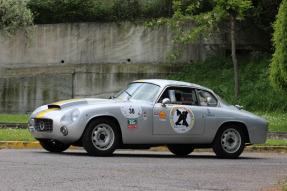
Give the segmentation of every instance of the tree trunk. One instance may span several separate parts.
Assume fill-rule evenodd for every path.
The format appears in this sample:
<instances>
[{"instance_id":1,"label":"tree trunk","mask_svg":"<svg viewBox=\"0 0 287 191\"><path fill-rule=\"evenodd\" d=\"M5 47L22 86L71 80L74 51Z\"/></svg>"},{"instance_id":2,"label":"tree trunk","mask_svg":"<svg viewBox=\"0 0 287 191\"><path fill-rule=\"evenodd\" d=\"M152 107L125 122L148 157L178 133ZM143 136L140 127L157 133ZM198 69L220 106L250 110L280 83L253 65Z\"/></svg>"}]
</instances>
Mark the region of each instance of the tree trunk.
<instances>
[{"instance_id":1,"label":"tree trunk","mask_svg":"<svg viewBox=\"0 0 287 191\"><path fill-rule=\"evenodd\" d=\"M232 60L234 68L234 72L235 88L235 97L238 101L239 95L239 80L238 67L236 55L236 50L235 33L235 25L236 15L232 14L230 14L231 28L231 42Z\"/></svg>"}]
</instances>

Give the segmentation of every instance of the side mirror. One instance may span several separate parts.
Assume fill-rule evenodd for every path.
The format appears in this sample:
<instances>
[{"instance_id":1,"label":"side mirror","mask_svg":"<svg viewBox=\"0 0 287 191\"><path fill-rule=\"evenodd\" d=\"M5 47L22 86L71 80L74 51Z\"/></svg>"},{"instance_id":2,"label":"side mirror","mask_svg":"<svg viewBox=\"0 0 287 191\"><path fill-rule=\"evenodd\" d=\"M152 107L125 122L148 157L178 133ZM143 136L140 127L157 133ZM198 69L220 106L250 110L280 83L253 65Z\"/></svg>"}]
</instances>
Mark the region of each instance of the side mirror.
<instances>
[{"instance_id":1,"label":"side mirror","mask_svg":"<svg viewBox=\"0 0 287 191\"><path fill-rule=\"evenodd\" d=\"M212 98L211 97L207 97L207 102L209 105L212 101Z\"/></svg>"},{"instance_id":2,"label":"side mirror","mask_svg":"<svg viewBox=\"0 0 287 191\"><path fill-rule=\"evenodd\" d=\"M171 102L169 98L164 98L162 102L162 106L165 107L166 107L166 104L170 104Z\"/></svg>"}]
</instances>

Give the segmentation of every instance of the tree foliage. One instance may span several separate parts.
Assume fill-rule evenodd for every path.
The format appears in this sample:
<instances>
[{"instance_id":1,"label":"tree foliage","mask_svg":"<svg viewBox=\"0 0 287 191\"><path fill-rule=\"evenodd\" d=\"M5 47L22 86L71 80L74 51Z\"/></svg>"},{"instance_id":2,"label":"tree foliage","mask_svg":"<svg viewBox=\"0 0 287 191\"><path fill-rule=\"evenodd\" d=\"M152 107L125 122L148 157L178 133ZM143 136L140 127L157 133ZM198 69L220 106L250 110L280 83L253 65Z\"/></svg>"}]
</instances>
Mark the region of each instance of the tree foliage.
<instances>
[{"instance_id":1,"label":"tree foliage","mask_svg":"<svg viewBox=\"0 0 287 191\"><path fill-rule=\"evenodd\" d=\"M182 1L173 1L173 7L174 13L171 18L163 18L154 20L146 25L153 27L155 25L165 24L174 34L174 38L173 43L187 44L196 42L202 38L208 39L214 32L218 27L218 25L229 20L230 20L230 25L232 57L233 61L234 68L235 88L235 97L238 98L239 96L239 79L237 61L236 57L235 34L235 20L242 20L244 16L244 12L252 7L250 0L212 0L212 8L209 10L198 12L197 10L201 8L204 0L195 0L187 7L186 11L182 9ZM174 60L177 59L179 54L169 53L169 57Z\"/></svg>"},{"instance_id":2,"label":"tree foliage","mask_svg":"<svg viewBox=\"0 0 287 191\"><path fill-rule=\"evenodd\" d=\"M247 0L193 0L184 10L182 1L173 1L173 9L174 13L171 18L165 18L155 19L148 23L147 26L153 27L159 25L166 24L169 29L174 32L174 42L187 44L192 43L196 41L202 37L210 37L213 32L217 29L218 25L224 22L229 20L229 14L235 14L238 20L243 19L244 15L243 13L248 9L252 7L251 5L251 1ZM204 10L203 7L207 5L208 5Z\"/></svg>"},{"instance_id":3,"label":"tree foliage","mask_svg":"<svg viewBox=\"0 0 287 191\"><path fill-rule=\"evenodd\" d=\"M66 23L81 22L115 21L132 20L145 18L162 17L168 17L171 13L170 7L172 0L154 0L152 1L132 0L68 0L31 0L28 2L28 6L32 11L35 15L35 23L38 24Z\"/></svg>"},{"instance_id":4,"label":"tree foliage","mask_svg":"<svg viewBox=\"0 0 287 191\"><path fill-rule=\"evenodd\" d=\"M24 32L26 43L30 43L31 33L34 28L33 25L33 16L31 12L27 7L27 1L23 0L0 0L0 28L3 36L2 37L6 38L10 38L15 35L20 29L23 33Z\"/></svg>"},{"instance_id":5,"label":"tree foliage","mask_svg":"<svg viewBox=\"0 0 287 191\"><path fill-rule=\"evenodd\" d=\"M40 0L30 0L27 6L31 9L35 16L35 23L40 24L60 23L73 22L88 22L93 20L95 16L99 16L99 17L103 16L102 11L105 11L105 3L103 2L92 0L44 0L46 1Z\"/></svg>"},{"instance_id":6,"label":"tree foliage","mask_svg":"<svg viewBox=\"0 0 287 191\"><path fill-rule=\"evenodd\" d=\"M35 16L34 23L39 24L66 23L79 22L107 22L120 22L124 20L128 20L147 19L165 17L171 17L174 13L174 9L172 8L173 0L44 0L28 0L28 6ZM279 5L282 0L251 0L254 7L246 12L248 22L254 24L268 33L271 38L273 31L271 25L275 20L275 15L277 14ZM184 14L192 11L193 15L198 15L201 13L205 13L212 10L216 5L217 1L211 0L180 0L181 3L180 8ZM190 9L191 4L194 8Z\"/></svg>"},{"instance_id":7,"label":"tree foliage","mask_svg":"<svg viewBox=\"0 0 287 191\"><path fill-rule=\"evenodd\" d=\"M273 33L272 23L276 22L275 21L275 18L278 13L278 11L280 4L283 1L281 0L252 0L253 7L248 13L247 19L253 22L256 26L265 31L271 36Z\"/></svg>"},{"instance_id":8,"label":"tree foliage","mask_svg":"<svg viewBox=\"0 0 287 191\"><path fill-rule=\"evenodd\" d=\"M278 14L276 18L276 22L274 24L274 29L273 42L275 49L271 63L270 70L270 77L272 85L277 89L280 90L287 92L287 31L287 0L283 0L280 6Z\"/></svg>"}]
</instances>

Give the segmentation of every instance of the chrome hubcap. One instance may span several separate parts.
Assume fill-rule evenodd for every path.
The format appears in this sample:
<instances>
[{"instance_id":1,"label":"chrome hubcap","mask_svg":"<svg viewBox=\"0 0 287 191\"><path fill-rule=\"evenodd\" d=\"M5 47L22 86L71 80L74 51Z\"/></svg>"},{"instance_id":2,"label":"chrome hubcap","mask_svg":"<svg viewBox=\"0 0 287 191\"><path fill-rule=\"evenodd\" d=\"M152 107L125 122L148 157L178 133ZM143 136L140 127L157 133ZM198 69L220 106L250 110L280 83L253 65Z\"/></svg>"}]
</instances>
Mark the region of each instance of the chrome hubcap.
<instances>
[{"instance_id":1,"label":"chrome hubcap","mask_svg":"<svg viewBox=\"0 0 287 191\"><path fill-rule=\"evenodd\" d=\"M114 141L114 133L112 129L109 125L105 124L98 124L94 129L92 135L92 141L95 147L99 150L106 150L110 148L113 145Z\"/></svg>"},{"instance_id":2,"label":"chrome hubcap","mask_svg":"<svg viewBox=\"0 0 287 191\"><path fill-rule=\"evenodd\" d=\"M240 147L241 143L241 137L238 131L234 129L227 129L222 135L221 140L221 144L224 150L229 153L233 153L237 151Z\"/></svg>"}]
</instances>

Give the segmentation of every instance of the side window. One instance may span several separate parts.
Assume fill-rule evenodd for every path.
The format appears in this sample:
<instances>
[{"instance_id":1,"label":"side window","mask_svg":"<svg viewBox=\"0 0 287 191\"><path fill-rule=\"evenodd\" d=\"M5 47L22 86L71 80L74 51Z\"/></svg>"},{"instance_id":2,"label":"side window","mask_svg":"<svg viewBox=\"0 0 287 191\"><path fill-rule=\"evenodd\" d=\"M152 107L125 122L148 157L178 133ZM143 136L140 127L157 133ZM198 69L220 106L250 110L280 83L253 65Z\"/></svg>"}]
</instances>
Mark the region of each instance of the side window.
<instances>
[{"instance_id":1,"label":"side window","mask_svg":"<svg viewBox=\"0 0 287 191\"><path fill-rule=\"evenodd\" d=\"M189 88L172 87L168 87L164 92L158 102L161 103L164 98L168 98L171 100L171 104L188 105L198 105L197 97L196 94L195 89Z\"/></svg>"},{"instance_id":2,"label":"side window","mask_svg":"<svg viewBox=\"0 0 287 191\"><path fill-rule=\"evenodd\" d=\"M199 97L199 101L201 106L207 106L216 107L217 105L217 101L214 96L210 93L206 91L202 90L198 90Z\"/></svg>"}]
</instances>

